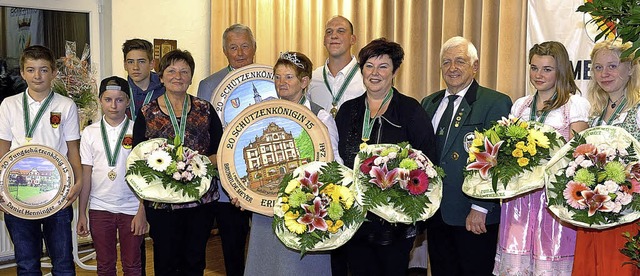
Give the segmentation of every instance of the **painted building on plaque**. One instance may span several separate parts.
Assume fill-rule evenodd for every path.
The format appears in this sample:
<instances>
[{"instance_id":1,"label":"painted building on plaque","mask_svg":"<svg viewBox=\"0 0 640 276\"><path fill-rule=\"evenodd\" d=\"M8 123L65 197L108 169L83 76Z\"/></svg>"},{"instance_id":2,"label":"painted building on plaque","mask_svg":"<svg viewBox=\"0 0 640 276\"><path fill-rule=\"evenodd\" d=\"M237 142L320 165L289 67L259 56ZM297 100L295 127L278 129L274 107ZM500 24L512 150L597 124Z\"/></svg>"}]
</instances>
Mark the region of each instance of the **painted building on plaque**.
<instances>
[{"instance_id":1,"label":"painted building on plaque","mask_svg":"<svg viewBox=\"0 0 640 276\"><path fill-rule=\"evenodd\" d=\"M287 172L292 171L300 165L308 162L308 160L301 160L299 152L295 144L294 138L292 134L276 124L275 122L271 122L263 131L262 136L258 137L242 149L247 170L247 176L249 188L253 190L271 193L272 192L277 192L277 185ZM262 187L276 183L276 187Z\"/></svg>"},{"instance_id":2,"label":"painted building on plaque","mask_svg":"<svg viewBox=\"0 0 640 276\"><path fill-rule=\"evenodd\" d=\"M43 191L47 191L55 188L55 184L56 185L60 183L60 177L55 171L51 171L39 170L35 168L30 169L32 170L11 170L9 173L9 180L12 185L36 187L37 185Z\"/></svg>"}]
</instances>

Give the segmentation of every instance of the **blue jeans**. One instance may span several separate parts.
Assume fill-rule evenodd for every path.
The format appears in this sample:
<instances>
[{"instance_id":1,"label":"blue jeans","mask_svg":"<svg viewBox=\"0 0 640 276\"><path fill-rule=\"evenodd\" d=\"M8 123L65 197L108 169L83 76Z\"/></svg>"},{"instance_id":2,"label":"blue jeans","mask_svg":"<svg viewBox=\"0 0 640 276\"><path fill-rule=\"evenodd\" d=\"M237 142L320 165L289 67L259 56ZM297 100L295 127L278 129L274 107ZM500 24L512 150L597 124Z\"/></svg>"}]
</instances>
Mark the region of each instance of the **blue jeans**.
<instances>
[{"instance_id":1,"label":"blue jeans","mask_svg":"<svg viewBox=\"0 0 640 276\"><path fill-rule=\"evenodd\" d=\"M72 249L71 222L73 217L72 208L68 207L59 211L52 215L46 218L34 220L22 219L6 213L4 216L6 225L14 246L18 275L42 275L40 261L42 249L42 240L44 239L47 250L53 266L52 271L52 275L75 275L75 267L73 259Z\"/></svg>"}]
</instances>

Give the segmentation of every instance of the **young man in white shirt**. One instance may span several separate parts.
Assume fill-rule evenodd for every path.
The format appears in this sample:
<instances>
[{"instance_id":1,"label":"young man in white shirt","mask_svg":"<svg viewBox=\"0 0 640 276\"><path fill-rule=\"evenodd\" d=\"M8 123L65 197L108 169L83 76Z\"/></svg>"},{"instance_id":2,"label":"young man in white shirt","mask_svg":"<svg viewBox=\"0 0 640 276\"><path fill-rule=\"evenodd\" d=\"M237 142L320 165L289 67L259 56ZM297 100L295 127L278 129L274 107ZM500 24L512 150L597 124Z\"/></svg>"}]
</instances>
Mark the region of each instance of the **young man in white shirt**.
<instances>
[{"instance_id":1,"label":"young man in white shirt","mask_svg":"<svg viewBox=\"0 0 640 276\"><path fill-rule=\"evenodd\" d=\"M41 266L42 240L44 239L53 268L51 272L55 275L75 275L75 267L72 254L71 221L74 217L71 205L82 189L80 156L79 151L79 128L77 108L73 100L53 92L51 83L57 73L54 56L50 49L37 45L24 48L20 61L20 71L28 86L25 92L6 98L0 106L0 156L4 156L9 151L28 144L41 145L52 148L68 158L74 175L75 182L67 196L68 202L64 208L45 218L32 220L17 217L7 213L4 214L5 222L14 246L18 275L42 275Z\"/></svg>"},{"instance_id":2,"label":"young man in white shirt","mask_svg":"<svg viewBox=\"0 0 640 276\"><path fill-rule=\"evenodd\" d=\"M132 148L132 141L133 121L129 120L125 114L130 102L128 81L114 75L103 80L100 85L99 92L99 99L103 114L103 118L98 122L94 123L83 130L80 148L81 161L83 166L83 179L84 187L80 195L77 231L80 236L87 236L91 234L97 256L97 265L98 275L116 275L117 245L119 241L122 267L124 275L140 275L142 270L141 263L141 247L147 227L145 212L140 201L125 182L126 160ZM89 211L87 220L87 208L89 204Z\"/></svg>"},{"instance_id":3,"label":"young man in white shirt","mask_svg":"<svg viewBox=\"0 0 640 276\"><path fill-rule=\"evenodd\" d=\"M339 108L344 102L357 97L363 94L365 90L360 70L355 57L351 53L351 48L356 42L356 37L353 32L353 25L349 20L342 16L334 16L325 25L324 45L329 55L327 60L324 65L314 70L308 93L309 100L318 104L328 111L335 117Z\"/></svg>"}]
</instances>

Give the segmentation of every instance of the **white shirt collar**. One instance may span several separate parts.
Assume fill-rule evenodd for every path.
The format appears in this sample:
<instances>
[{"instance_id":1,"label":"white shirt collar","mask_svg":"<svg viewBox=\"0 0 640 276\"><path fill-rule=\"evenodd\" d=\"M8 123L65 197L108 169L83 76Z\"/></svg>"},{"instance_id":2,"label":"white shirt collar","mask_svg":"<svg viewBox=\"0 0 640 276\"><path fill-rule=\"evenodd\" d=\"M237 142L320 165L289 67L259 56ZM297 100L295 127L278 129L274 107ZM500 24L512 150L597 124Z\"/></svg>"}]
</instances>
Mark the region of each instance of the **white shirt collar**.
<instances>
[{"instance_id":1,"label":"white shirt collar","mask_svg":"<svg viewBox=\"0 0 640 276\"><path fill-rule=\"evenodd\" d=\"M127 119L126 115L123 121L118 125L114 127L109 124L106 120L105 114L104 116L103 114L102 119L105 125L107 130L109 131L114 130L118 130L122 128L124 124Z\"/></svg>"},{"instance_id":2,"label":"white shirt collar","mask_svg":"<svg viewBox=\"0 0 640 276\"><path fill-rule=\"evenodd\" d=\"M469 85L460 91L456 94L454 94L460 97L456 99L459 99L464 98L470 87L473 82L473 80ZM444 97L446 97L445 98L451 95L455 95L451 93L447 87Z\"/></svg>"},{"instance_id":3,"label":"white shirt collar","mask_svg":"<svg viewBox=\"0 0 640 276\"><path fill-rule=\"evenodd\" d=\"M357 64L357 61L354 55L350 56L352 57L351 61L334 76L331 73L328 67L328 65L329 59L327 59L324 66L326 71L329 76L334 77L341 74L346 76L354 65Z\"/></svg>"}]
</instances>

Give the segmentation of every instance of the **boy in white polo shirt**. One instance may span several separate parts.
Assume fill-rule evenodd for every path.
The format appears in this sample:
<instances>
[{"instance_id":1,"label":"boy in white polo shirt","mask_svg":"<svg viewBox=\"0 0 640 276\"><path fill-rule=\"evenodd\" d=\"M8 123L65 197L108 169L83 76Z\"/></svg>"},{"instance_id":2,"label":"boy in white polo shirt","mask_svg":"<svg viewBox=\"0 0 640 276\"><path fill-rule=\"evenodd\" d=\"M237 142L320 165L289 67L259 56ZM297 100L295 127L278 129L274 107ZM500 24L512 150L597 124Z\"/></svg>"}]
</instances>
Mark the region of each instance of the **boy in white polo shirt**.
<instances>
[{"instance_id":1,"label":"boy in white polo shirt","mask_svg":"<svg viewBox=\"0 0 640 276\"><path fill-rule=\"evenodd\" d=\"M122 266L124 275L141 275L141 246L147 227L145 212L139 200L125 182L126 160L132 148L132 138L133 122L127 118L126 111L130 103L128 82L120 77L114 76L102 80L99 91L99 100L104 114L102 120L91 125L83 130L80 151L83 168L83 178L84 188L80 196L77 230L79 235L84 236L91 234L97 256L97 265L98 275L116 275L116 261L117 257L116 246L119 240ZM86 210L89 203L88 221Z\"/></svg>"},{"instance_id":2,"label":"boy in white polo shirt","mask_svg":"<svg viewBox=\"0 0 640 276\"><path fill-rule=\"evenodd\" d=\"M42 275L40 262L43 237L52 263L52 274L57 275L76 275L72 252L71 223L73 216L72 208L68 206L74 201L82 189L81 177L82 173L79 152L79 128L77 107L71 99L53 92L51 81L55 78L57 71L54 67L55 59L50 49L37 45L24 48L20 61L20 71L28 86L25 92L6 98L0 105L0 156L18 147L28 144L43 145L54 149L68 158L75 178L75 183L67 197L69 201L64 208L46 218L33 220L20 218L7 213L4 214L5 222L14 246L18 275Z\"/></svg>"}]
</instances>

